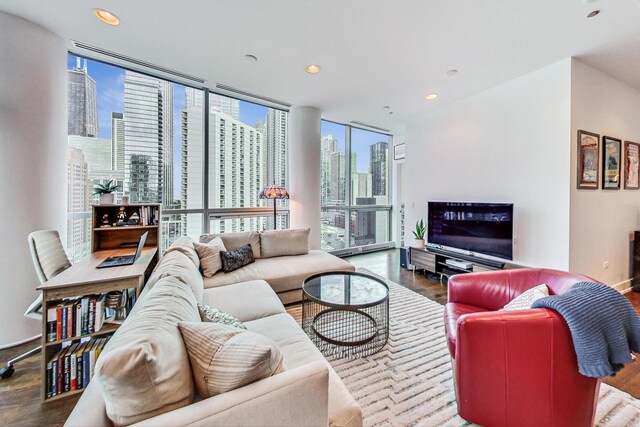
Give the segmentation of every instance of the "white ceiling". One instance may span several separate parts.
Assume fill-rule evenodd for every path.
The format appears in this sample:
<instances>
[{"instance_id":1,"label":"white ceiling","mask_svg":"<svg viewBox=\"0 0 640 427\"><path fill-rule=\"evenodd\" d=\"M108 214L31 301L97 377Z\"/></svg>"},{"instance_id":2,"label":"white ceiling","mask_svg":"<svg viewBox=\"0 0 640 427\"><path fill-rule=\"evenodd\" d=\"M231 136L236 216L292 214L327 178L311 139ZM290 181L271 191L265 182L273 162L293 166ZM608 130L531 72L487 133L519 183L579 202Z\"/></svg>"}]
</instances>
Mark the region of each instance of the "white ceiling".
<instances>
[{"instance_id":1,"label":"white ceiling","mask_svg":"<svg viewBox=\"0 0 640 427\"><path fill-rule=\"evenodd\" d=\"M55 0L0 0L0 10L25 18L51 30L66 40L76 40L206 79L208 88L220 83L291 103L319 107L325 118L342 122L356 120L402 133L405 123L433 110L570 56L575 56L640 90L640 1L636 0L339 0ZM121 26L110 27L97 21L91 12L96 7L106 8L121 18ZM313 77L303 70L310 63L321 64L322 71ZM436 101L424 101L424 95L430 91L441 94ZM602 11L599 16L587 20L586 15L595 8ZM255 64L244 61L245 53L259 57ZM444 76L448 69L460 70L455 77Z\"/></svg>"}]
</instances>

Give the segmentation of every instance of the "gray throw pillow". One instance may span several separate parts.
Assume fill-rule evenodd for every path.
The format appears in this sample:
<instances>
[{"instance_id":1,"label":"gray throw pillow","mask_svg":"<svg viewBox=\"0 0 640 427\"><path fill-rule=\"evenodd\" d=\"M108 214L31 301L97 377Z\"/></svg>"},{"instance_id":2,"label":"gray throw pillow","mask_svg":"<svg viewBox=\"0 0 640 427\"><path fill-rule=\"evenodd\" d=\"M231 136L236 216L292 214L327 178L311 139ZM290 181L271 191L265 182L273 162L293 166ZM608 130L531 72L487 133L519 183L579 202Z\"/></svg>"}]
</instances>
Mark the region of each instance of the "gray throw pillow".
<instances>
[{"instance_id":1,"label":"gray throw pillow","mask_svg":"<svg viewBox=\"0 0 640 427\"><path fill-rule=\"evenodd\" d=\"M248 245L243 246L232 251L224 251L220 252L220 255L222 263L222 268L223 272L228 273L254 262L255 260L251 245L247 244Z\"/></svg>"},{"instance_id":2,"label":"gray throw pillow","mask_svg":"<svg viewBox=\"0 0 640 427\"><path fill-rule=\"evenodd\" d=\"M240 320L229 314L213 307L207 306L209 305L198 304L198 308L202 322L219 323L236 327L242 329L247 329L246 327Z\"/></svg>"}]
</instances>

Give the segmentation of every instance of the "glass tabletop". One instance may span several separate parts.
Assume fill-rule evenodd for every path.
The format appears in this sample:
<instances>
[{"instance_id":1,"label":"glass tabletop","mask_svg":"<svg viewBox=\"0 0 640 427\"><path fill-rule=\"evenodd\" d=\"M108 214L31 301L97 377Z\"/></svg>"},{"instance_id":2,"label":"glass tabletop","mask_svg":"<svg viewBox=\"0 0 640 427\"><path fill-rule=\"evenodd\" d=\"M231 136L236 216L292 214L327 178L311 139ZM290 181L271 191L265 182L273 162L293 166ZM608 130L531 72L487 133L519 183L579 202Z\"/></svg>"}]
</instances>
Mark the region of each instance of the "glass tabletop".
<instances>
[{"instance_id":1,"label":"glass tabletop","mask_svg":"<svg viewBox=\"0 0 640 427\"><path fill-rule=\"evenodd\" d=\"M385 300L388 296L389 289L383 281L374 277L360 273L348 272L335 272L333 273L324 273L312 276L305 280L303 284L303 291L309 297L323 304L327 304L339 306L368 306L377 304Z\"/></svg>"}]
</instances>

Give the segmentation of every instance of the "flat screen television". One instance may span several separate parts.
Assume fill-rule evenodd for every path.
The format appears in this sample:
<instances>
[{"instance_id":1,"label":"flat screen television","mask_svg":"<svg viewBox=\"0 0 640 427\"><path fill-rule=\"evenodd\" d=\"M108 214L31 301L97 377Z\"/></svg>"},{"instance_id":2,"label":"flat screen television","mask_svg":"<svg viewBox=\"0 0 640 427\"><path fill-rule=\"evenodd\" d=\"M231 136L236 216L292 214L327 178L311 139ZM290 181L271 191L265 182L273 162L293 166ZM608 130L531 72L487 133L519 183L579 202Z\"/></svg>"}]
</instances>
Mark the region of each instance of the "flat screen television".
<instances>
[{"instance_id":1,"label":"flat screen television","mask_svg":"<svg viewBox=\"0 0 640 427\"><path fill-rule=\"evenodd\" d=\"M479 253L504 259L512 260L513 254L513 204L503 203L442 202L429 201L428 206L428 221L427 240L429 244L440 245Z\"/></svg>"}]
</instances>

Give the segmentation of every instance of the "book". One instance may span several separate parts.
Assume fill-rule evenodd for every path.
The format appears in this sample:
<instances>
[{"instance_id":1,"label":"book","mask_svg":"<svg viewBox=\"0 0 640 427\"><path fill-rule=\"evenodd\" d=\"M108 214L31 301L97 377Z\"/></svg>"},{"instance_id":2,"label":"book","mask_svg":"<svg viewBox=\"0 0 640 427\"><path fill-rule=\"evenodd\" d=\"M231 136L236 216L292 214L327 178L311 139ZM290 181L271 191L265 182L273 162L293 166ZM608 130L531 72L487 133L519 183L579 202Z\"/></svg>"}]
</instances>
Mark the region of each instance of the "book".
<instances>
[{"instance_id":1,"label":"book","mask_svg":"<svg viewBox=\"0 0 640 427\"><path fill-rule=\"evenodd\" d=\"M89 298L90 297L86 296L81 299L81 333L82 335L90 333L88 331L88 325L89 303Z\"/></svg>"},{"instance_id":2,"label":"book","mask_svg":"<svg viewBox=\"0 0 640 427\"><path fill-rule=\"evenodd\" d=\"M89 364L90 366L89 350L92 344L92 341L88 341L85 345L83 349L82 358L82 363L83 387L86 388L89 383L90 379L90 371Z\"/></svg>"},{"instance_id":3,"label":"book","mask_svg":"<svg viewBox=\"0 0 640 427\"><path fill-rule=\"evenodd\" d=\"M76 301L74 304L75 308L75 314L74 318L75 328L75 335L73 336L80 336L82 335L81 320L82 315L81 314L81 305L80 301Z\"/></svg>"},{"instance_id":4,"label":"book","mask_svg":"<svg viewBox=\"0 0 640 427\"><path fill-rule=\"evenodd\" d=\"M88 333L94 333L95 331L95 315L96 303L96 299L93 295L89 300L88 322Z\"/></svg>"},{"instance_id":5,"label":"book","mask_svg":"<svg viewBox=\"0 0 640 427\"><path fill-rule=\"evenodd\" d=\"M57 340L57 307L50 307L47 311L47 342L51 342Z\"/></svg>"},{"instance_id":6,"label":"book","mask_svg":"<svg viewBox=\"0 0 640 427\"><path fill-rule=\"evenodd\" d=\"M62 339L62 307L59 303L56 308L56 340L58 340Z\"/></svg>"},{"instance_id":7,"label":"book","mask_svg":"<svg viewBox=\"0 0 640 427\"><path fill-rule=\"evenodd\" d=\"M76 376L76 389L80 389L84 388L83 383L82 361L82 357L83 353L86 343L80 343L76 349L75 354Z\"/></svg>"},{"instance_id":8,"label":"book","mask_svg":"<svg viewBox=\"0 0 640 427\"><path fill-rule=\"evenodd\" d=\"M62 315L62 334L61 339L66 339L67 337L67 331L68 313L65 305L63 304L61 305Z\"/></svg>"},{"instance_id":9,"label":"book","mask_svg":"<svg viewBox=\"0 0 640 427\"><path fill-rule=\"evenodd\" d=\"M74 322L73 324L74 312L73 303L68 301L65 305L67 312L67 333L66 338L70 338L74 336Z\"/></svg>"},{"instance_id":10,"label":"book","mask_svg":"<svg viewBox=\"0 0 640 427\"><path fill-rule=\"evenodd\" d=\"M69 383L69 390L73 391L77 389L77 368L76 351L80 343L75 343L70 347L68 354L70 368Z\"/></svg>"},{"instance_id":11,"label":"book","mask_svg":"<svg viewBox=\"0 0 640 427\"><path fill-rule=\"evenodd\" d=\"M104 315L104 308L105 304L106 294L102 294L96 301L95 312L95 318L94 331L96 332L100 331L103 325L105 316Z\"/></svg>"}]
</instances>

